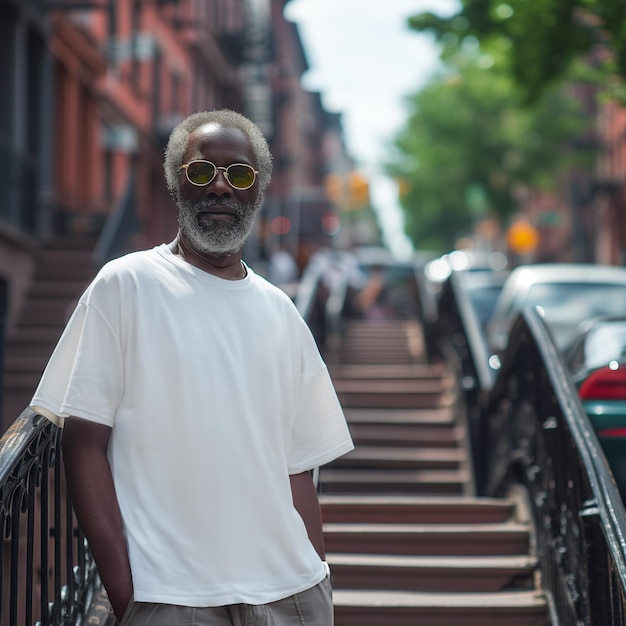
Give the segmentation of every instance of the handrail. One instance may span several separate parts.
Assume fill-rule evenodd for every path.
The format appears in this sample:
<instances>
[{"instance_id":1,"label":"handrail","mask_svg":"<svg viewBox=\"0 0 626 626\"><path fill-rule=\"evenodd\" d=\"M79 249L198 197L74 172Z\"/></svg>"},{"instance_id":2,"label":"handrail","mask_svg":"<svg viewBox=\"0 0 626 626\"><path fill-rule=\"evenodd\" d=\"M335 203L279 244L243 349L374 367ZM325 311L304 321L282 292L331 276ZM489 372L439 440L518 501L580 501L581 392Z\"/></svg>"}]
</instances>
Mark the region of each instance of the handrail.
<instances>
[{"instance_id":1,"label":"handrail","mask_svg":"<svg viewBox=\"0 0 626 626\"><path fill-rule=\"evenodd\" d=\"M439 304L438 324L442 327L449 327L451 323L451 318L456 318L457 332L462 334L456 339L467 345L468 356L471 360L471 375L475 377L475 383L478 389L485 391L491 388L495 379L494 370L489 367L489 352L484 334L474 308L466 292L461 285L462 278L454 271L444 285L441 294Z\"/></svg>"},{"instance_id":2,"label":"handrail","mask_svg":"<svg viewBox=\"0 0 626 626\"><path fill-rule=\"evenodd\" d=\"M138 227L139 221L136 211L135 193L136 189L136 175L135 166L131 164L131 168L124 192L115 208L107 217L93 253L93 260L99 267L113 258L127 252L126 244Z\"/></svg>"},{"instance_id":3,"label":"handrail","mask_svg":"<svg viewBox=\"0 0 626 626\"><path fill-rule=\"evenodd\" d=\"M340 332L343 313L349 288L349 280L341 264L334 262L332 255L311 263L306 267L297 289L295 299L295 304L302 317L307 321L320 346L324 345L329 334Z\"/></svg>"},{"instance_id":4,"label":"handrail","mask_svg":"<svg viewBox=\"0 0 626 626\"><path fill-rule=\"evenodd\" d=\"M295 304L300 314L309 326L318 344L323 348L329 333L339 333L343 309L348 289L348 281L344 274L340 275L340 280L331 281L330 288L326 287L323 280L324 274L328 269L326 265L321 263L314 263L307 266L299 283L295 297ZM316 488L319 488L319 466L312 470L312 478Z\"/></svg>"},{"instance_id":5,"label":"handrail","mask_svg":"<svg viewBox=\"0 0 626 626\"><path fill-rule=\"evenodd\" d=\"M312 313L316 295L321 278L321 271L316 267L307 266L298 285L295 298L295 304L300 314L305 320L309 320Z\"/></svg>"},{"instance_id":6,"label":"handrail","mask_svg":"<svg viewBox=\"0 0 626 626\"><path fill-rule=\"evenodd\" d=\"M461 379L467 378L460 388L467 402L471 446L478 440L479 450L473 450L473 458L478 459L481 481L476 481L481 495L505 495L514 484L522 484L527 491L543 588L549 600L554 623L612 626L626 626L626 512L600 444L545 323L533 309L525 309L514 325L497 376L486 374L488 351L475 323L475 316L460 287L453 278L440 294L438 336L447 358L457 361Z\"/></svg>"},{"instance_id":7,"label":"handrail","mask_svg":"<svg viewBox=\"0 0 626 626\"><path fill-rule=\"evenodd\" d=\"M85 540L76 523L69 499L66 495L60 448L61 429L41 416L26 408L0 439L0 529L3 533L2 560L0 567L0 623L12 626L38 624L42 626L65 626L84 623L100 584L95 564Z\"/></svg>"},{"instance_id":8,"label":"handrail","mask_svg":"<svg viewBox=\"0 0 626 626\"><path fill-rule=\"evenodd\" d=\"M551 595L561 623L601 624L605 626L626 626L626 512L600 444L579 400L575 389L545 323L533 309L527 308L520 315L511 332L509 345L503 356L501 369L489 395L487 432L492 435L487 448L500 451L491 458L491 493L501 491L514 480L525 485L530 495L544 586Z\"/></svg>"},{"instance_id":9,"label":"handrail","mask_svg":"<svg viewBox=\"0 0 626 626\"><path fill-rule=\"evenodd\" d=\"M459 276L453 272L443 286L437 305L438 315L431 334L437 339L430 342L438 345L432 350L441 354L456 373L466 409L466 417L469 431L470 447L475 492L482 495L487 481L485 426L484 413L487 393L492 386L495 378L495 373L489 366L489 355L484 334L481 329L477 316L467 294L461 286Z\"/></svg>"}]
</instances>

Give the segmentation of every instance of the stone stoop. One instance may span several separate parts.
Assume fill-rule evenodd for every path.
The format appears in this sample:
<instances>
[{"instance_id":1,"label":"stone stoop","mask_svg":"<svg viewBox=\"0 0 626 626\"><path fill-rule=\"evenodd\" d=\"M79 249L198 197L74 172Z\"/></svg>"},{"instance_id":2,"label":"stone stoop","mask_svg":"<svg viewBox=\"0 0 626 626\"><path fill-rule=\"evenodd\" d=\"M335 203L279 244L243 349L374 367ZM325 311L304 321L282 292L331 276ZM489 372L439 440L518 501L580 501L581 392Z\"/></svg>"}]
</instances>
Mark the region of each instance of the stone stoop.
<instances>
[{"instance_id":1,"label":"stone stoop","mask_svg":"<svg viewBox=\"0 0 626 626\"><path fill-rule=\"evenodd\" d=\"M39 251L38 265L15 330L7 339L5 357L2 421L5 428L15 419L27 405L33 394L48 360L78 299L96 272L96 268L92 261L92 253L95 243L94 237L85 236L60 236L42 245Z\"/></svg>"},{"instance_id":2,"label":"stone stoop","mask_svg":"<svg viewBox=\"0 0 626 626\"><path fill-rule=\"evenodd\" d=\"M474 497L465 425L459 414L454 382L442 364L427 364L414 347L424 345L414 325L396 319L387 325L379 320L371 324L359 321L347 324L335 351L327 361L356 445L355 450L320 470L319 485L327 558L333 574L336 626L474 626L548 626L550 622L547 602L538 585L537 560L532 551L532 531L523 497L493 498Z\"/></svg>"}]
</instances>

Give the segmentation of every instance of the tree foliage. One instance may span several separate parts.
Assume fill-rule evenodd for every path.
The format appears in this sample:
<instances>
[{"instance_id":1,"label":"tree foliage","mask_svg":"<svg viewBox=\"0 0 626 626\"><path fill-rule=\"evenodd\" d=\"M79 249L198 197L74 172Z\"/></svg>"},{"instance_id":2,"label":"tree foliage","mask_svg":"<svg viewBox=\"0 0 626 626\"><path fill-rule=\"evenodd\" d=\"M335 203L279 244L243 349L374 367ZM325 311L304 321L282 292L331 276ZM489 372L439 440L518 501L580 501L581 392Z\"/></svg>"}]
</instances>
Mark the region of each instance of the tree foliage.
<instances>
[{"instance_id":1,"label":"tree foliage","mask_svg":"<svg viewBox=\"0 0 626 626\"><path fill-rule=\"evenodd\" d=\"M567 74L573 62L584 56L603 70L605 76L622 78L615 91L626 100L623 85L626 78L626 0L461 0L461 10L452 17L440 17L430 13L422 13L409 19L409 25L419 31L430 31L448 49L460 46L469 38L477 38L484 47L496 42L507 45L511 51L511 70L513 78L522 87L527 101L535 101L546 87Z\"/></svg>"},{"instance_id":2,"label":"tree foliage","mask_svg":"<svg viewBox=\"0 0 626 626\"><path fill-rule=\"evenodd\" d=\"M407 234L418 247L449 250L458 236L467 234L476 220L489 215L499 216L503 220L517 209L519 190L528 187L549 189L556 187L561 174L581 153L572 147L572 139L579 134L584 119L575 100L558 89L547 90L534 106L521 106L519 92L509 69L507 56L494 49L490 55L476 48L448 58L447 70L409 100L410 116L396 143L398 152L388 170L403 181L402 203Z\"/></svg>"}]
</instances>

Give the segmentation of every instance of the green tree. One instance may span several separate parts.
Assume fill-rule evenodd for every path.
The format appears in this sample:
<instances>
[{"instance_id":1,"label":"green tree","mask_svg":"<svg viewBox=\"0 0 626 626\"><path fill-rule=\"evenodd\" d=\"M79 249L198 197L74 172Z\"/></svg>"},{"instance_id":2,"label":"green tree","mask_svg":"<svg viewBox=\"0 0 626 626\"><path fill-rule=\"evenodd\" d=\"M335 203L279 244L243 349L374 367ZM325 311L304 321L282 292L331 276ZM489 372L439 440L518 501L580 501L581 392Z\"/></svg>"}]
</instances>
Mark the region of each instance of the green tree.
<instances>
[{"instance_id":1,"label":"green tree","mask_svg":"<svg viewBox=\"0 0 626 626\"><path fill-rule=\"evenodd\" d=\"M483 48L496 42L505 43L510 49L510 69L513 77L522 90L527 101L534 102L547 86L568 75L573 63L584 57L607 78L622 78L617 84L611 81L615 93L626 101L626 90L622 87L626 76L626 0L460 0L461 10L455 15L445 18L429 13L422 13L409 19L409 25L419 31L430 31L448 49L460 46L469 38L477 38Z\"/></svg>"},{"instance_id":2,"label":"green tree","mask_svg":"<svg viewBox=\"0 0 626 626\"><path fill-rule=\"evenodd\" d=\"M488 54L475 47L473 51L466 47L463 54L448 55L447 70L409 100L410 115L405 129L398 135L396 143L397 153L389 167L389 172L403 181L401 198L407 234L418 248L451 249L456 238L469 232L475 220L491 214L505 219L517 209L519 190L525 188L555 189L563 174L581 154L574 148L572 138L577 137L584 119L575 100L558 89L547 90L534 106L521 106L519 92L510 72L506 55L495 48Z\"/></svg>"}]
</instances>

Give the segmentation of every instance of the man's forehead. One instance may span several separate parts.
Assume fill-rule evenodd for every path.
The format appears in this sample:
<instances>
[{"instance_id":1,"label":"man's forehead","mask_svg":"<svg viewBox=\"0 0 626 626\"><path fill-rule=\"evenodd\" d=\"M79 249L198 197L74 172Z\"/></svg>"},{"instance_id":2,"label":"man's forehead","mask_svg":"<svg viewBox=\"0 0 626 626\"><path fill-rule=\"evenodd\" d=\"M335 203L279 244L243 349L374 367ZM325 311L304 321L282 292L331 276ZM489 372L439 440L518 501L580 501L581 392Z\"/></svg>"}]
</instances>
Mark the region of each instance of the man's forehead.
<instances>
[{"instance_id":1,"label":"man's forehead","mask_svg":"<svg viewBox=\"0 0 626 626\"><path fill-rule=\"evenodd\" d=\"M199 126L193 131L192 131L191 135L209 135L214 134L224 128L224 126L218 122L212 121L214 122L207 122Z\"/></svg>"},{"instance_id":2,"label":"man's forehead","mask_svg":"<svg viewBox=\"0 0 626 626\"><path fill-rule=\"evenodd\" d=\"M240 129L230 126L224 126L217 122L209 122L200 126L190 133L187 143L187 151L192 150L203 150L215 146L218 150L229 149L242 150L247 151L251 149L250 142L247 135Z\"/></svg>"},{"instance_id":3,"label":"man's forehead","mask_svg":"<svg viewBox=\"0 0 626 626\"><path fill-rule=\"evenodd\" d=\"M235 127L225 126L217 122L208 122L193 130L189 137L189 142L194 141L200 141L219 140L220 138L237 139L245 141L247 143L248 139L244 132L240 129Z\"/></svg>"},{"instance_id":4,"label":"man's forehead","mask_svg":"<svg viewBox=\"0 0 626 626\"><path fill-rule=\"evenodd\" d=\"M206 158L210 158L215 153L228 154L237 161L245 161L254 159L253 150L250 140L240 128L226 126L213 122L209 122L197 128L190 133L183 158L193 158L202 154Z\"/></svg>"}]
</instances>

